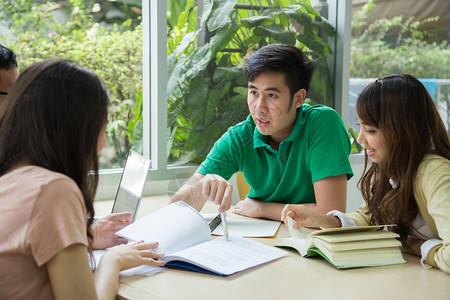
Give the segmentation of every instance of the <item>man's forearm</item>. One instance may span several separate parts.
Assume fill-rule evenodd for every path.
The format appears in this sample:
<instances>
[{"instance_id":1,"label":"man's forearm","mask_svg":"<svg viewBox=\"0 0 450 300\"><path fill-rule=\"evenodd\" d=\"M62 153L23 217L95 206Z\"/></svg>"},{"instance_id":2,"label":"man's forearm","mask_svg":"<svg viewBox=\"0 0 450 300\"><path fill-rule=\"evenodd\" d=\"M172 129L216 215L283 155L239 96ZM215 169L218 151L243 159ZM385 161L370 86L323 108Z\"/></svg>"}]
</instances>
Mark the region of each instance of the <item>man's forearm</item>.
<instances>
[{"instance_id":1,"label":"man's forearm","mask_svg":"<svg viewBox=\"0 0 450 300\"><path fill-rule=\"evenodd\" d=\"M338 210L342 212L346 212L347 192L347 174L342 174L340 175L327 177L314 183L314 188L316 203L312 204L303 204L309 209L314 212L320 214L326 214L332 210Z\"/></svg>"},{"instance_id":2,"label":"man's forearm","mask_svg":"<svg viewBox=\"0 0 450 300\"><path fill-rule=\"evenodd\" d=\"M260 213L261 217L264 218L270 219L272 220L281 221L281 213L283 210L286 204L278 203L265 202L261 202ZM325 212L322 211L322 209L317 209L317 204L313 203L309 203L307 204L301 204L303 205L312 211L317 213L320 214L325 214L332 209L328 210Z\"/></svg>"},{"instance_id":3,"label":"man's forearm","mask_svg":"<svg viewBox=\"0 0 450 300\"><path fill-rule=\"evenodd\" d=\"M281 212L283 211L285 204L279 203L265 202L261 202L261 208L260 213L261 211L261 217L264 218L277 221L281 221Z\"/></svg>"},{"instance_id":4,"label":"man's forearm","mask_svg":"<svg viewBox=\"0 0 450 300\"><path fill-rule=\"evenodd\" d=\"M341 211L345 213L345 209L342 209L342 205L336 205L336 207L335 207L332 205L328 207L328 206L323 207L319 207L316 203L304 203L306 204L301 204L303 205L315 213L324 215L333 210L337 210Z\"/></svg>"}]
</instances>

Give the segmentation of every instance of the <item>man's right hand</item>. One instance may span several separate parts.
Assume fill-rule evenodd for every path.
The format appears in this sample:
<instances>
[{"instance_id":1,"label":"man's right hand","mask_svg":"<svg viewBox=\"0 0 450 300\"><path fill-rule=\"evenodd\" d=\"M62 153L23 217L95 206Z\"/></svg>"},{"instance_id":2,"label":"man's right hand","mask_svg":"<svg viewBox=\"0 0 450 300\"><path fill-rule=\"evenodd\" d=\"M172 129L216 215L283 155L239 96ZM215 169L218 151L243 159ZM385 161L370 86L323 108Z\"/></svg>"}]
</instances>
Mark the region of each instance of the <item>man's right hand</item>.
<instances>
[{"instance_id":1,"label":"man's right hand","mask_svg":"<svg viewBox=\"0 0 450 300\"><path fill-rule=\"evenodd\" d=\"M212 201L216 204L220 206L218 211L220 213L229 210L231 206L232 200L232 194L233 188L231 184L222 177L218 175L214 174L208 174L200 179L202 186L202 195Z\"/></svg>"},{"instance_id":2,"label":"man's right hand","mask_svg":"<svg viewBox=\"0 0 450 300\"><path fill-rule=\"evenodd\" d=\"M208 199L219 205L219 213L230 209L232 201L232 197L231 197L233 188L231 184L219 175L213 174L204 175L196 172L175 194L172 198L170 202L183 201L200 211Z\"/></svg>"}]
</instances>

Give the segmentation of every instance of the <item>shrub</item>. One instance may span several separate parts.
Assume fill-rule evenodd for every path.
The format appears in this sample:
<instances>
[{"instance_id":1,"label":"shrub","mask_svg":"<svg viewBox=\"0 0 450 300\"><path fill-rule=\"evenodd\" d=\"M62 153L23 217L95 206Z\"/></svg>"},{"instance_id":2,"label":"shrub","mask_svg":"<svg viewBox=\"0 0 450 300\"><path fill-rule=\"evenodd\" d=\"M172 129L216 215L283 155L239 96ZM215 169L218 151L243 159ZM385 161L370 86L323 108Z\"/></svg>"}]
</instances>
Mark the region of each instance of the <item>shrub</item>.
<instances>
[{"instance_id":1,"label":"shrub","mask_svg":"<svg viewBox=\"0 0 450 300\"><path fill-rule=\"evenodd\" d=\"M142 87L142 30L141 25L134 25L131 19L121 24L100 24L95 22L85 1L77 0L72 0L67 21L61 23L53 15L54 3L38 4L33 1L25 0L3 1L0 13L3 17L7 17L12 33L12 37L3 36L4 44L16 52L21 70L35 62L46 58L55 57L67 58L82 66L95 72L104 82L109 94L111 102L108 115L108 143L100 159L101 168L122 166L124 160L131 146L132 130L127 130L130 120L134 120L135 108L135 99Z\"/></svg>"}]
</instances>

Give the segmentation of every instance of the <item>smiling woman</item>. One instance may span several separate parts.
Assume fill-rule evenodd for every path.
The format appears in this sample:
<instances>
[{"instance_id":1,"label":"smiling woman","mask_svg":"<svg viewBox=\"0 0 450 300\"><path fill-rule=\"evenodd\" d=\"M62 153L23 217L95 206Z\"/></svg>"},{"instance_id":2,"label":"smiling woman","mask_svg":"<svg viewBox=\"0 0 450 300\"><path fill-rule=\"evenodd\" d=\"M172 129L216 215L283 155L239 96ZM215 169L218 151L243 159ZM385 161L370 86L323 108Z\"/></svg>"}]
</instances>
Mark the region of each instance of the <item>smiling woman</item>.
<instances>
[{"instance_id":1,"label":"smiling woman","mask_svg":"<svg viewBox=\"0 0 450 300\"><path fill-rule=\"evenodd\" d=\"M373 125L369 125L362 121L359 121L360 128L360 132L358 137L357 142L365 147L367 155L371 158L372 162L376 163L380 163L385 159L386 153L386 148L385 139L383 133L377 128Z\"/></svg>"},{"instance_id":2,"label":"smiling woman","mask_svg":"<svg viewBox=\"0 0 450 300\"><path fill-rule=\"evenodd\" d=\"M328 212L329 216L320 216L309 211L303 207L288 205L283 212L283 218L292 217L297 220L297 226L345 227L371 225L396 224L388 229L399 233L404 252L422 257L422 265L426 268L436 267L450 274L450 263L448 259L450 252L450 141L443 123L432 99L423 85L413 76L402 74L395 74L382 77L368 85L358 97L356 111L361 124L360 141L366 146L366 165L359 183L365 202L357 212L346 215L336 211ZM368 156L373 161L368 164Z\"/></svg>"},{"instance_id":3,"label":"smiling woman","mask_svg":"<svg viewBox=\"0 0 450 300\"><path fill-rule=\"evenodd\" d=\"M368 219L360 213L358 221L367 220L372 224L398 224L393 230L400 234L407 251L421 255L424 265L437 267L450 273L450 266L447 257L450 250L450 203L448 196L450 192L450 142L444 125L432 99L421 82L412 76L399 74L385 76L368 85L358 98L357 107L357 114L362 124L361 133L367 152L373 163L360 180L361 189L370 215ZM374 133L362 132L365 127L374 129Z\"/></svg>"}]
</instances>

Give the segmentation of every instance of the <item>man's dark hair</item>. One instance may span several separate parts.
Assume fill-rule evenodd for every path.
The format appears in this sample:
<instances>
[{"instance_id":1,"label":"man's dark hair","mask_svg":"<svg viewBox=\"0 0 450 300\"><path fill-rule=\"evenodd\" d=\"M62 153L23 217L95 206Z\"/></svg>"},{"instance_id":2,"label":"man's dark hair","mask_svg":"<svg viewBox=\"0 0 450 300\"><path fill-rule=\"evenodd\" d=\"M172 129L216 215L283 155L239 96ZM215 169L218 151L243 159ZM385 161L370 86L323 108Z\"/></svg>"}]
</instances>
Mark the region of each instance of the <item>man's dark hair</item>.
<instances>
[{"instance_id":1,"label":"man's dark hair","mask_svg":"<svg viewBox=\"0 0 450 300\"><path fill-rule=\"evenodd\" d=\"M0 69L4 69L8 70L12 68L16 69L18 65L17 64L16 56L15 54L11 49L7 48L0 44Z\"/></svg>"},{"instance_id":2,"label":"man's dark hair","mask_svg":"<svg viewBox=\"0 0 450 300\"><path fill-rule=\"evenodd\" d=\"M309 60L303 52L295 46L282 44L270 44L259 49L250 57L246 64L244 75L247 82L253 81L256 75L267 71L280 72L285 75L286 84L290 89L291 99L295 93L301 89L304 89L308 92L314 70L314 66L313 62Z\"/></svg>"}]
</instances>

